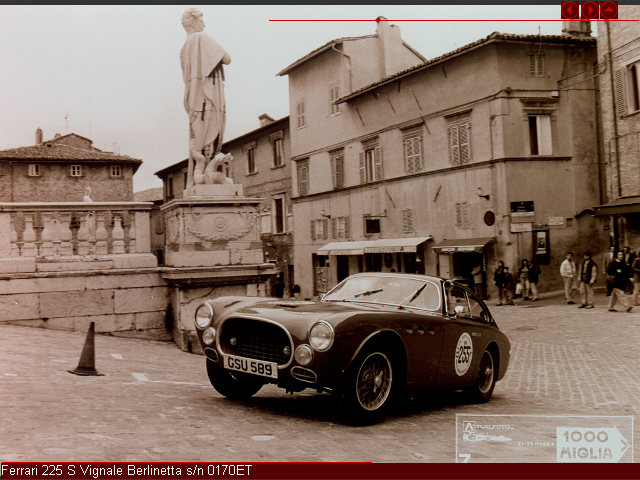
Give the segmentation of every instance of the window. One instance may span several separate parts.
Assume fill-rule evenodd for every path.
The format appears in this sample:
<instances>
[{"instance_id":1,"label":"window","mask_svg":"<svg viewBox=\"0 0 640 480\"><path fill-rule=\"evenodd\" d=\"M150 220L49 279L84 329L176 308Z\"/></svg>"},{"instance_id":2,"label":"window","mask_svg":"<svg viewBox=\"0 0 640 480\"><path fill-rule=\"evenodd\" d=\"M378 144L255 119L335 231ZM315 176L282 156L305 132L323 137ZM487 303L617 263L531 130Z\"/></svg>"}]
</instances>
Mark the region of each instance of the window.
<instances>
[{"instance_id":1,"label":"window","mask_svg":"<svg viewBox=\"0 0 640 480\"><path fill-rule=\"evenodd\" d=\"M186 170L183 174L183 189L186 189L187 187L188 177L188 173Z\"/></svg>"},{"instance_id":2,"label":"window","mask_svg":"<svg viewBox=\"0 0 640 480\"><path fill-rule=\"evenodd\" d=\"M305 111L305 107L304 102L301 102L297 104L296 108L296 112L297 128L302 128L306 127Z\"/></svg>"},{"instance_id":3,"label":"window","mask_svg":"<svg viewBox=\"0 0 640 480\"><path fill-rule=\"evenodd\" d=\"M298 195L304 195L308 194L309 188L309 166L308 159L297 161L296 168L298 187Z\"/></svg>"},{"instance_id":4,"label":"window","mask_svg":"<svg viewBox=\"0 0 640 480\"><path fill-rule=\"evenodd\" d=\"M334 85L329 88L329 111L330 115L335 115L340 113L340 105L333 102L339 98L339 86Z\"/></svg>"},{"instance_id":5,"label":"window","mask_svg":"<svg viewBox=\"0 0 640 480\"><path fill-rule=\"evenodd\" d=\"M256 165L256 150L255 146L254 146L247 148L247 174L252 174L257 172Z\"/></svg>"},{"instance_id":6,"label":"window","mask_svg":"<svg viewBox=\"0 0 640 480\"><path fill-rule=\"evenodd\" d=\"M321 219L311 220L311 236L312 240L321 239L328 239L328 219L326 218Z\"/></svg>"},{"instance_id":7,"label":"window","mask_svg":"<svg viewBox=\"0 0 640 480\"><path fill-rule=\"evenodd\" d=\"M528 115L531 155L552 155L551 128L550 115Z\"/></svg>"},{"instance_id":8,"label":"window","mask_svg":"<svg viewBox=\"0 0 640 480\"><path fill-rule=\"evenodd\" d=\"M471 125L471 120L469 116L464 116L449 120L448 129L449 151L451 165L460 165L468 163L471 157L470 137Z\"/></svg>"},{"instance_id":9,"label":"window","mask_svg":"<svg viewBox=\"0 0 640 480\"><path fill-rule=\"evenodd\" d=\"M360 152L360 179L361 183L367 183L383 179L381 147L377 146L366 148L363 152Z\"/></svg>"},{"instance_id":10,"label":"window","mask_svg":"<svg viewBox=\"0 0 640 480\"><path fill-rule=\"evenodd\" d=\"M470 223L469 204L466 202L457 202L456 205L456 224L457 228L463 228L465 229L470 227Z\"/></svg>"},{"instance_id":11,"label":"window","mask_svg":"<svg viewBox=\"0 0 640 480\"><path fill-rule=\"evenodd\" d=\"M348 239L350 236L350 232L349 217L342 216L344 217L332 217L332 229L333 231L332 238L336 239Z\"/></svg>"},{"instance_id":12,"label":"window","mask_svg":"<svg viewBox=\"0 0 640 480\"><path fill-rule=\"evenodd\" d=\"M413 209L402 209L402 229L403 233L411 233L414 231L413 220Z\"/></svg>"},{"instance_id":13,"label":"window","mask_svg":"<svg viewBox=\"0 0 640 480\"><path fill-rule=\"evenodd\" d=\"M271 227L272 221L271 214L269 213L265 213L261 215L261 233L264 234L270 234L271 232Z\"/></svg>"},{"instance_id":14,"label":"window","mask_svg":"<svg viewBox=\"0 0 640 480\"><path fill-rule=\"evenodd\" d=\"M343 187L344 183L344 155L343 150L339 150L341 151L334 152L330 154L331 169L332 173L333 187L335 189L339 189Z\"/></svg>"},{"instance_id":15,"label":"window","mask_svg":"<svg viewBox=\"0 0 640 480\"><path fill-rule=\"evenodd\" d=\"M71 165L70 170L70 175L74 177L78 177L82 176L82 166L80 165Z\"/></svg>"},{"instance_id":16,"label":"window","mask_svg":"<svg viewBox=\"0 0 640 480\"><path fill-rule=\"evenodd\" d=\"M615 94L617 111L618 115L622 115L640 110L640 59L616 71L615 78Z\"/></svg>"},{"instance_id":17,"label":"window","mask_svg":"<svg viewBox=\"0 0 640 480\"><path fill-rule=\"evenodd\" d=\"M535 77L540 77L544 76L544 52L538 52L536 53L528 53L529 63L529 72L530 76Z\"/></svg>"},{"instance_id":18,"label":"window","mask_svg":"<svg viewBox=\"0 0 640 480\"><path fill-rule=\"evenodd\" d=\"M28 176L40 176L40 165L38 164L29 164L28 167Z\"/></svg>"},{"instance_id":19,"label":"window","mask_svg":"<svg viewBox=\"0 0 640 480\"><path fill-rule=\"evenodd\" d=\"M276 167L282 166L284 162L284 153L283 138L277 138L272 142L273 148L273 166Z\"/></svg>"},{"instance_id":20,"label":"window","mask_svg":"<svg viewBox=\"0 0 640 480\"><path fill-rule=\"evenodd\" d=\"M423 154L422 143L423 139L421 133L415 133L410 135L405 136L403 140L404 144L405 161L406 173L415 173L423 170Z\"/></svg>"},{"instance_id":21,"label":"window","mask_svg":"<svg viewBox=\"0 0 640 480\"><path fill-rule=\"evenodd\" d=\"M173 190L174 190L173 179L173 175L169 175L167 178L166 187L166 195L167 199L172 199L174 195Z\"/></svg>"},{"instance_id":22,"label":"window","mask_svg":"<svg viewBox=\"0 0 640 480\"><path fill-rule=\"evenodd\" d=\"M119 165L111 165L110 172L111 177L120 177L121 175L121 166Z\"/></svg>"},{"instance_id":23,"label":"window","mask_svg":"<svg viewBox=\"0 0 640 480\"><path fill-rule=\"evenodd\" d=\"M273 209L273 220L275 229L275 233L285 233L285 210L284 197L280 196L274 198Z\"/></svg>"},{"instance_id":24,"label":"window","mask_svg":"<svg viewBox=\"0 0 640 480\"><path fill-rule=\"evenodd\" d=\"M369 218L365 217L364 222L365 220L365 235L367 235L376 234L381 232L380 222L380 218Z\"/></svg>"}]
</instances>

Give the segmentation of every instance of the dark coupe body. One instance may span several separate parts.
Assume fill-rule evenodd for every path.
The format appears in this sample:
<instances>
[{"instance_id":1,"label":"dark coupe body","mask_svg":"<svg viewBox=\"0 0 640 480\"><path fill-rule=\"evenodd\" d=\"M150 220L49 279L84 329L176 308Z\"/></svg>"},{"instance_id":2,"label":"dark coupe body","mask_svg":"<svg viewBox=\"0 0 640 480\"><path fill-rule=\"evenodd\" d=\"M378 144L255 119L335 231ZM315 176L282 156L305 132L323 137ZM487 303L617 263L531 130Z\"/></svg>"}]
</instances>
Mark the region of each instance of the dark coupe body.
<instances>
[{"instance_id":1,"label":"dark coupe body","mask_svg":"<svg viewBox=\"0 0 640 480\"><path fill-rule=\"evenodd\" d=\"M318 302L296 301L258 297L222 297L206 301L196 310L196 326L201 344L207 358L207 369L212 385L224 396L238 399L251 397L266 383L274 383L288 391L298 391L308 388L337 393L342 410L353 422L377 421L384 413L393 398L407 393L435 389L465 389L474 401L489 401L496 381L505 375L509 360L510 342L497 326L484 302L464 286L437 277L392 273L361 273L349 277L335 287Z\"/></svg>"}]
</instances>

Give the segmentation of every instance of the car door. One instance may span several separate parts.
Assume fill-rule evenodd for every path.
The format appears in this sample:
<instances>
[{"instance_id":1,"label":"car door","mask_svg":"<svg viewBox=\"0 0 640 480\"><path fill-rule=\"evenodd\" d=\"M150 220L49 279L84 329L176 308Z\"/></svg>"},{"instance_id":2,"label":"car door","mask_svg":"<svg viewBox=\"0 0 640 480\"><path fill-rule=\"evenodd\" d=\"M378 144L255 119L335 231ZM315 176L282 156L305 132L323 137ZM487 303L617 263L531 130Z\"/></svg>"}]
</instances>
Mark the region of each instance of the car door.
<instances>
[{"instance_id":1,"label":"car door","mask_svg":"<svg viewBox=\"0 0 640 480\"><path fill-rule=\"evenodd\" d=\"M437 378L437 384L441 386L451 386L468 384L474 381L479 362L487 342L487 333L485 323L488 315L479 299L471 292L465 288L451 283L446 289L446 318L443 324L443 339Z\"/></svg>"}]
</instances>

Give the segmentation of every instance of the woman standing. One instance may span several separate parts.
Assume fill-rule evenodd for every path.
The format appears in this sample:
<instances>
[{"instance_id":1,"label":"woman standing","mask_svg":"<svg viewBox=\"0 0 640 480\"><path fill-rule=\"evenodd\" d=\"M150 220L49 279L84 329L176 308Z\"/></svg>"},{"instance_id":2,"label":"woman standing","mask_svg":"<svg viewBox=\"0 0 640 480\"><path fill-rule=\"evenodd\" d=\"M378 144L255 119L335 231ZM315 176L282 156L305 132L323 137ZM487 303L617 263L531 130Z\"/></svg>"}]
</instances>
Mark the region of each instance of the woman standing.
<instances>
[{"instance_id":1,"label":"woman standing","mask_svg":"<svg viewBox=\"0 0 640 480\"><path fill-rule=\"evenodd\" d=\"M506 299L505 285L505 281L504 262L500 259L495 270L493 279L495 284L498 289L499 301L498 306L501 306Z\"/></svg>"},{"instance_id":2,"label":"woman standing","mask_svg":"<svg viewBox=\"0 0 640 480\"><path fill-rule=\"evenodd\" d=\"M539 278L541 271L540 267L536 264L533 258L530 263L529 268L528 276L530 285L531 295L531 301L535 301L539 300L538 295L538 289L537 285L539 281Z\"/></svg>"},{"instance_id":3,"label":"woman standing","mask_svg":"<svg viewBox=\"0 0 640 480\"><path fill-rule=\"evenodd\" d=\"M528 259L523 259L520 268L518 272L519 278L519 284L521 285L521 289L523 300L529 300L529 296L531 285L530 286L529 273L530 267Z\"/></svg>"}]
</instances>

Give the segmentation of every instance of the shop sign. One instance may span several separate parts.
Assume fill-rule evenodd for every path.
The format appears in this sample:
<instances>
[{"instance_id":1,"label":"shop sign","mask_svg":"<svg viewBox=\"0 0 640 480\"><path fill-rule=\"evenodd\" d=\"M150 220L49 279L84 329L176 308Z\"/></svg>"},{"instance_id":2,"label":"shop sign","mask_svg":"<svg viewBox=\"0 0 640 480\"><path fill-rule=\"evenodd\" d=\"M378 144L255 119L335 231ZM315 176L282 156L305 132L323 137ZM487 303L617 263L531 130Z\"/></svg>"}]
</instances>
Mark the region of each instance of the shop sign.
<instances>
[{"instance_id":1,"label":"shop sign","mask_svg":"<svg viewBox=\"0 0 640 480\"><path fill-rule=\"evenodd\" d=\"M564 226L564 217L549 217L548 220L548 225L551 226Z\"/></svg>"},{"instance_id":2,"label":"shop sign","mask_svg":"<svg viewBox=\"0 0 640 480\"><path fill-rule=\"evenodd\" d=\"M532 223L512 223L511 226L511 233L515 233L530 232L532 231Z\"/></svg>"},{"instance_id":3,"label":"shop sign","mask_svg":"<svg viewBox=\"0 0 640 480\"><path fill-rule=\"evenodd\" d=\"M514 223L533 223L535 218L534 201L518 201L516 202L510 202L511 222Z\"/></svg>"}]
</instances>

